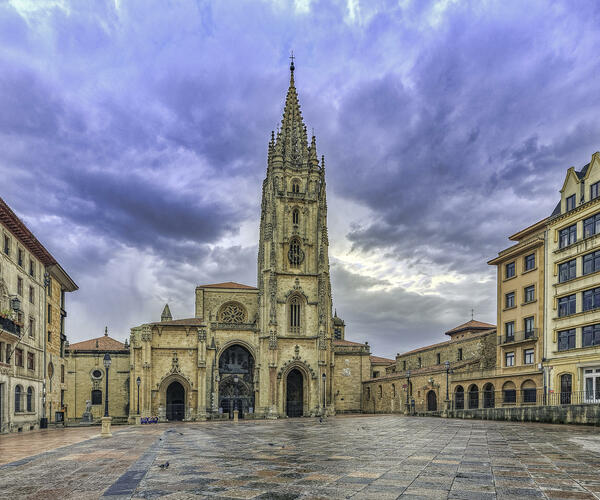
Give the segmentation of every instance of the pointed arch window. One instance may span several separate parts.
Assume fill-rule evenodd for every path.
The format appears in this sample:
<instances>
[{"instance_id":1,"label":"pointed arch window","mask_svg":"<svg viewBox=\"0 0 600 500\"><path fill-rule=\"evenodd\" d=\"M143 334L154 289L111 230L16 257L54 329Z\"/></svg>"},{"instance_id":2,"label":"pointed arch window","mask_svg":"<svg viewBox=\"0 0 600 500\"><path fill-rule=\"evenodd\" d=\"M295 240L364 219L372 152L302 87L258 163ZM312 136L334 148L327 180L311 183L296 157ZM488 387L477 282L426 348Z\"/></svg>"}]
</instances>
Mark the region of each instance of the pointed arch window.
<instances>
[{"instance_id":1,"label":"pointed arch window","mask_svg":"<svg viewBox=\"0 0 600 500\"><path fill-rule=\"evenodd\" d=\"M298 267L302 262L304 258L304 253L301 248L301 244L299 238L293 238L290 242L290 246L288 254L289 261L292 267Z\"/></svg>"},{"instance_id":2,"label":"pointed arch window","mask_svg":"<svg viewBox=\"0 0 600 500\"><path fill-rule=\"evenodd\" d=\"M293 210L292 215L292 223L297 225L299 222L299 211L297 208Z\"/></svg>"},{"instance_id":3,"label":"pointed arch window","mask_svg":"<svg viewBox=\"0 0 600 500\"><path fill-rule=\"evenodd\" d=\"M299 193L300 191L300 184L299 180L295 179L292 182L292 193Z\"/></svg>"},{"instance_id":4,"label":"pointed arch window","mask_svg":"<svg viewBox=\"0 0 600 500\"><path fill-rule=\"evenodd\" d=\"M289 305L289 325L291 333L300 333L301 323L301 302L299 297L295 296L290 300Z\"/></svg>"}]
</instances>

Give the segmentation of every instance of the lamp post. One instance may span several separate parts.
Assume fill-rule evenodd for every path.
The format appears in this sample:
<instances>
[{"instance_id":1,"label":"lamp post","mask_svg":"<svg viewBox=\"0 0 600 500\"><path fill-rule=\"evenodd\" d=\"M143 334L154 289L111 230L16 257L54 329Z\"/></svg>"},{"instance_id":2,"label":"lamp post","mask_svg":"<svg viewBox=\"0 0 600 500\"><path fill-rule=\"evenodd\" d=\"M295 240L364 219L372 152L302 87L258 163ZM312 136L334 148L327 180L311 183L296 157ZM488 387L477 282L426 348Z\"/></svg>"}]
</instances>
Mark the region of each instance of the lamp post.
<instances>
[{"instance_id":1,"label":"lamp post","mask_svg":"<svg viewBox=\"0 0 600 500\"><path fill-rule=\"evenodd\" d=\"M406 373L407 380L406 395L406 412L409 413L410 403L409 403L410 383L410 377L411 373L409 369Z\"/></svg>"},{"instance_id":2,"label":"lamp post","mask_svg":"<svg viewBox=\"0 0 600 500\"><path fill-rule=\"evenodd\" d=\"M238 385L239 379L237 373L233 378L235 390L234 392L235 396L234 404L234 408L233 412L234 422L237 422L239 417L239 411L237 406L238 396L239 396Z\"/></svg>"},{"instance_id":3,"label":"lamp post","mask_svg":"<svg viewBox=\"0 0 600 500\"><path fill-rule=\"evenodd\" d=\"M103 360L103 362L105 369L105 409L104 416L102 419L102 426L101 437L112 437L110 426L111 428L111 418L109 415L109 383L108 385L109 370L111 363L111 358L109 353L105 353Z\"/></svg>"},{"instance_id":4,"label":"lamp post","mask_svg":"<svg viewBox=\"0 0 600 500\"><path fill-rule=\"evenodd\" d=\"M326 414L326 373L324 373L322 374L323 386L323 416L327 415Z\"/></svg>"},{"instance_id":5,"label":"lamp post","mask_svg":"<svg viewBox=\"0 0 600 500\"><path fill-rule=\"evenodd\" d=\"M446 362L445 360L446 379L446 402L450 401L449 400L449 378L450 364L448 360Z\"/></svg>"},{"instance_id":6,"label":"lamp post","mask_svg":"<svg viewBox=\"0 0 600 500\"><path fill-rule=\"evenodd\" d=\"M140 415L139 404L139 394L141 382L141 378L138 376L136 380L137 388L137 415Z\"/></svg>"}]
</instances>

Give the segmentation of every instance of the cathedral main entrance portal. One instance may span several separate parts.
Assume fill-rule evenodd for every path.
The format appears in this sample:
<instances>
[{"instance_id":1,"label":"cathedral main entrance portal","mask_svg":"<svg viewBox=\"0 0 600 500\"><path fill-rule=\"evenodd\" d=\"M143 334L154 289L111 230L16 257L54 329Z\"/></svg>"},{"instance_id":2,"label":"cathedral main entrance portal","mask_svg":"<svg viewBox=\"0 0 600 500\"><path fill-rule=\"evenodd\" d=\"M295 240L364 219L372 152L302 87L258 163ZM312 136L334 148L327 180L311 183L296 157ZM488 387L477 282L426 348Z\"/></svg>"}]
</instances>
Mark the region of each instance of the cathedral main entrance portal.
<instances>
[{"instance_id":1,"label":"cathedral main entrance portal","mask_svg":"<svg viewBox=\"0 0 600 500\"><path fill-rule=\"evenodd\" d=\"M300 371L296 369L290 371L287 377L286 386L286 413L288 417L299 417L303 416L303 377Z\"/></svg>"},{"instance_id":2,"label":"cathedral main entrance portal","mask_svg":"<svg viewBox=\"0 0 600 500\"><path fill-rule=\"evenodd\" d=\"M166 418L170 421L180 421L184 419L185 413L185 391L182 385L179 382L175 381L168 386L166 393L166 398L167 402L166 407Z\"/></svg>"},{"instance_id":3,"label":"cathedral main entrance portal","mask_svg":"<svg viewBox=\"0 0 600 500\"><path fill-rule=\"evenodd\" d=\"M233 345L224 351L219 360L219 406L224 414L229 414L232 419L234 410L238 410L239 417L243 418L246 413L253 412L254 408L254 384L253 380L254 370L254 359L248 350L239 345Z\"/></svg>"}]
</instances>

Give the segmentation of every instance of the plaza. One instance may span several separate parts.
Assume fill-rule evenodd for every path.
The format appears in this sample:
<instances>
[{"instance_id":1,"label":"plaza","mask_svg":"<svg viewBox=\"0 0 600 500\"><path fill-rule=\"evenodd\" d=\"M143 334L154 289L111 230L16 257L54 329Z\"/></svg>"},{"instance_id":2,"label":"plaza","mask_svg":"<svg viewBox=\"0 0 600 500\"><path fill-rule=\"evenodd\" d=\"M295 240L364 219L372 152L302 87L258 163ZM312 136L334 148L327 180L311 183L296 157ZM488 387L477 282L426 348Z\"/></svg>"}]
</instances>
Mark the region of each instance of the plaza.
<instances>
[{"instance_id":1,"label":"plaza","mask_svg":"<svg viewBox=\"0 0 600 500\"><path fill-rule=\"evenodd\" d=\"M596 427L427 418L382 415L368 416L329 417L322 422L316 418L294 420L185 423L113 427L113 438L100 440L98 427L55 429L0 437L0 470L1 498L127 499L253 498L267 499L324 498L388 499L397 498L454 498L471 499L504 498L600 498L600 434Z\"/></svg>"}]
</instances>

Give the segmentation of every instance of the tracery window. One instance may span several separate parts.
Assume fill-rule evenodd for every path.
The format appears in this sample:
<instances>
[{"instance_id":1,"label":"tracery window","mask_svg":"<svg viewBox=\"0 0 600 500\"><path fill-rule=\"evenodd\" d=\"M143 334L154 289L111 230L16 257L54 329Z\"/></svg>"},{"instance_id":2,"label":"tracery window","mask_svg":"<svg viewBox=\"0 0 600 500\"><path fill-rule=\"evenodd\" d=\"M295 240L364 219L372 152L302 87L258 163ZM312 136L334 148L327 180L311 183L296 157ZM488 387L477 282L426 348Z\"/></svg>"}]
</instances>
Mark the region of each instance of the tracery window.
<instances>
[{"instance_id":1,"label":"tracery window","mask_svg":"<svg viewBox=\"0 0 600 500\"><path fill-rule=\"evenodd\" d=\"M292 223L294 224L298 224L299 222L299 211L298 209L294 209L292 213Z\"/></svg>"},{"instance_id":2,"label":"tracery window","mask_svg":"<svg viewBox=\"0 0 600 500\"><path fill-rule=\"evenodd\" d=\"M293 180L292 183L292 193L299 193L300 185L298 180Z\"/></svg>"},{"instance_id":3,"label":"tracery window","mask_svg":"<svg viewBox=\"0 0 600 500\"><path fill-rule=\"evenodd\" d=\"M224 305L221 310L220 315L220 321L224 323L243 323L245 319L245 311L243 307L239 304L233 302Z\"/></svg>"},{"instance_id":4,"label":"tracery window","mask_svg":"<svg viewBox=\"0 0 600 500\"><path fill-rule=\"evenodd\" d=\"M288 255L289 260L292 267L296 267L300 265L304 258L304 253L301 248L300 241L297 237L291 240Z\"/></svg>"},{"instance_id":5,"label":"tracery window","mask_svg":"<svg viewBox=\"0 0 600 500\"><path fill-rule=\"evenodd\" d=\"M301 325L301 317L300 319L301 311L301 305L299 297L293 297L290 301L289 305L290 317L290 331L293 333L299 333Z\"/></svg>"}]
</instances>

